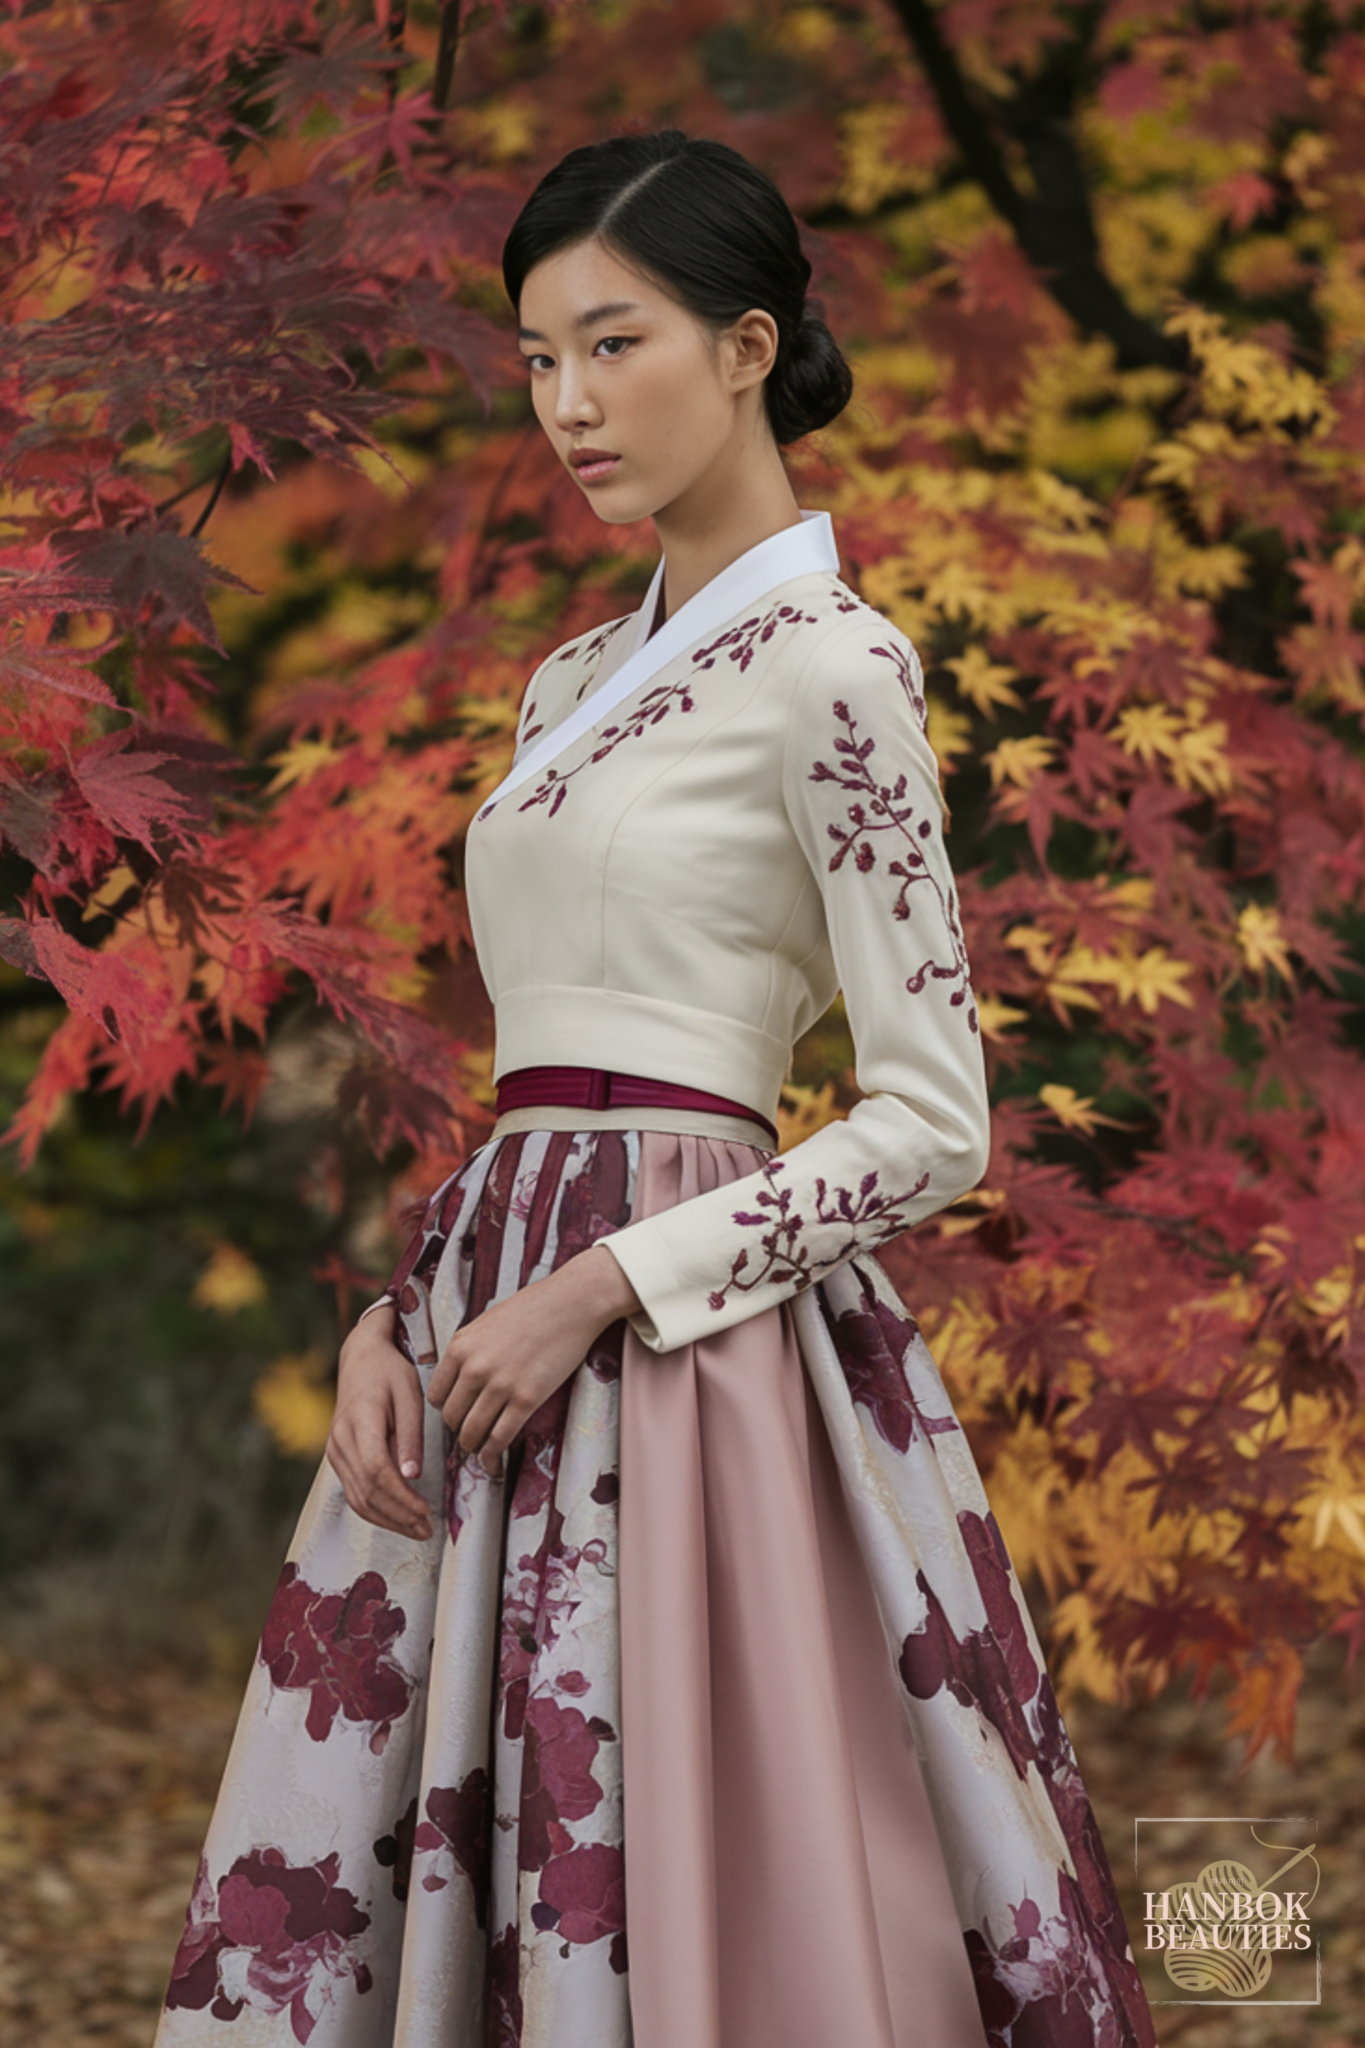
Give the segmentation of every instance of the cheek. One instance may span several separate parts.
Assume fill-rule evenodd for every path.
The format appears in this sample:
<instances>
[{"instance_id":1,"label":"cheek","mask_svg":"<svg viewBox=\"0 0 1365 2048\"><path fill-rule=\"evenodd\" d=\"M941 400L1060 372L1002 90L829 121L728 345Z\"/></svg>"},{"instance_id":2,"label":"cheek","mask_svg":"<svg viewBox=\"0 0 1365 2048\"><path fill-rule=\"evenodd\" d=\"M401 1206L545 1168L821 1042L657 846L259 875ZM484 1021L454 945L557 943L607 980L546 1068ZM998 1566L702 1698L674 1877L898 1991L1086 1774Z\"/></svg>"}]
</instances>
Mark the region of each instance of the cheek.
<instances>
[{"instance_id":1,"label":"cheek","mask_svg":"<svg viewBox=\"0 0 1365 2048\"><path fill-rule=\"evenodd\" d=\"M530 382L530 392L533 409L539 423L546 433L553 436L556 431L555 414L555 393L552 379L548 377L535 377Z\"/></svg>"},{"instance_id":2,"label":"cheek","mask_svg":"<svg viewBox=\"0 0 1365 2048\"><path fill-rule=\"evenodd\" d=\"M710 359L690 350L669 361L659 361L636 383L631 402L632 415L641 423L656 446L700 456L728 434L731 424L731 410Z\"/></svg>"}]
</instances>

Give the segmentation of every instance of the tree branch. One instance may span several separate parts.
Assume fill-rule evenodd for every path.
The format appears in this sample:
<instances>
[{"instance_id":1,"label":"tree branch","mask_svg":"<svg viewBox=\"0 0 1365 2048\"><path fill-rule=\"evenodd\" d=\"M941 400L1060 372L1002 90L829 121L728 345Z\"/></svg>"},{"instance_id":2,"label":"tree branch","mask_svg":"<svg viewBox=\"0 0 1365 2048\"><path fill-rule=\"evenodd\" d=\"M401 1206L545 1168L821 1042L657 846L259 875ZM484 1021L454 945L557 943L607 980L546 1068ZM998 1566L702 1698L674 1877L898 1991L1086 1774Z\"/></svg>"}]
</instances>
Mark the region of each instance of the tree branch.
<instances>
[{"instance_id":1,"label":"tree branch","mask_svg":"<svg viewBox=\"0 0 1365 2048\"><path fill-rule=\"evenodd\" d=\"M1050 294L1086 334L1105 334L1114 344L1118 368L1182 365L1184 348L1133 311L1102 267L1085 171L1072 124L1076 71L1104 8L1094 0L1079 13L1076 37L1056 51L1036 78L1023 84L1013 100L993 99L989 121L970 93L956 57L944 37L932 0L891 0L933 93L951 138ZM999 126L1021 147L1037 188L1033 195L1017 187L993 128Z\"/></svg>"},{"instance_id":2,"label":"tree branch","mask_svg":"<svg viewBox=\"0 0 1365 2048\"><path fill-rule=\"evenodd\" d=\"M433 106L441 112L446 108L452 84L461 30L462 0L444 0L441 11L437 54L431 95Z\"/></svg>"}]
</instances>

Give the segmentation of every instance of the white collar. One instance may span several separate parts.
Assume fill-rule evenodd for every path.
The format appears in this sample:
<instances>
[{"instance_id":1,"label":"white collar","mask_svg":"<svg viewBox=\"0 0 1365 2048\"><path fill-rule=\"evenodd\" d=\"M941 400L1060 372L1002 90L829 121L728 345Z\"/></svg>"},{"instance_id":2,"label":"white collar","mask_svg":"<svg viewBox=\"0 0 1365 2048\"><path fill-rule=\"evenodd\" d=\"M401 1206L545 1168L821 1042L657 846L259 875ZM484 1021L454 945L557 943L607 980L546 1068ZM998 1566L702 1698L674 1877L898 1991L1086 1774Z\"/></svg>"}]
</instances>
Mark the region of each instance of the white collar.
<instances>
[{"instance_id":1,"label":"white collar","mask_svg":"<svg viewBox=\"0 0 1365 2048\"><path fill-rule=\"evenodd\" d=\"M675 612L651 635L649 629L656 613L666 565L662 557L633 624L630 653L617 670L560 723L516 759L507 775L485 800L477 816L482 819L499 800L543 770L581 736L596 727L624 698L691 646L784 583L813 572L839 573L838 555L829 513L802 511L800 524L783 529L740 555Z\"/></svg>"}]
</instances>

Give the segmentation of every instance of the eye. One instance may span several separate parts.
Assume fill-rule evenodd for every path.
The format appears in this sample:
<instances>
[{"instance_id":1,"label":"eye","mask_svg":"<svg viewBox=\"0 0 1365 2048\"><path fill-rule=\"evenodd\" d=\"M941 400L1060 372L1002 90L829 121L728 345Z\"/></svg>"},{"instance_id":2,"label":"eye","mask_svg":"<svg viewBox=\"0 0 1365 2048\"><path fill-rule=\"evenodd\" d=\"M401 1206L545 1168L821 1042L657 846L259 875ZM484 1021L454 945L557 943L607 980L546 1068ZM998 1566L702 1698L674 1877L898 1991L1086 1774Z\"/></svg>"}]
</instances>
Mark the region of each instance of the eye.
<instances>
[{"instance_id":1,"label":"eye","mask_svg":"<svg viewBox=\"0 0 1365 2048\"><path fill-rule=\"evenodd\" d=\"M549 369L553 367L553 359L544 353L528 354L523 353L523 360L532 371Z\"/></svg>"},{"instance_id":2,"label":"eye","mask_svg":"<svg viewBox=\"0 0 1365 2048\"><path fill-rule=\"evenodd\" d=\"M637 337L610 336L605 337L596 344L594 353L603 352L610 358L614 358L624 353L635 341Z\"/></svg>"}]
</instances>

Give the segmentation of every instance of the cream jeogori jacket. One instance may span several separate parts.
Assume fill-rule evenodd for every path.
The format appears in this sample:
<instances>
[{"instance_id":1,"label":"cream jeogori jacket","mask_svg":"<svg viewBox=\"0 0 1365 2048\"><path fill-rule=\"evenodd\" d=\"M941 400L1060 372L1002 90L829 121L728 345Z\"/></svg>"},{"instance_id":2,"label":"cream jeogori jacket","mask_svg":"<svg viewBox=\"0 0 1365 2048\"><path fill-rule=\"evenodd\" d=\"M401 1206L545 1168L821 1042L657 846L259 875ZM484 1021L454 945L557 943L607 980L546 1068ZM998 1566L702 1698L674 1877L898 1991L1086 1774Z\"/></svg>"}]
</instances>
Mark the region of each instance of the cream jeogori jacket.
<instances>
[{"instance_id":1,"label":"cream jeogori jacket","mask_svg":"<svg viewBox=\"0 0 1365 2048\"><path fill-rule=\"evenodd\" d=\"M607 1241L644 1305L633 1326L654 1351L669 1351L785 1300L854 1251L867 1251L966 1193L985 1172L990 1129L981 1039L946 848L936 760L925 736L921 667L910 642L837 579L807 525L764 543L762 595L726 614L711 585L686 607L689 641L558 752L551 737L598 688L605 703L628 640L636 673L654 603L555 652L533 676L522 708L518 760L538 748L536 771L494 794L469 832L466 875L474 942L496 1013L495 1075L542 1064L604 1068L694 1086L773 1117L794 1042L843 989L863 1097L846 1121L827 1126L748 1177L616 1231ZM705 1129L705 1118L640 1112L571 1113L572 1121ZM524 1110L518 1124L551 1118Z\"/></svg>"}]
</instances>

